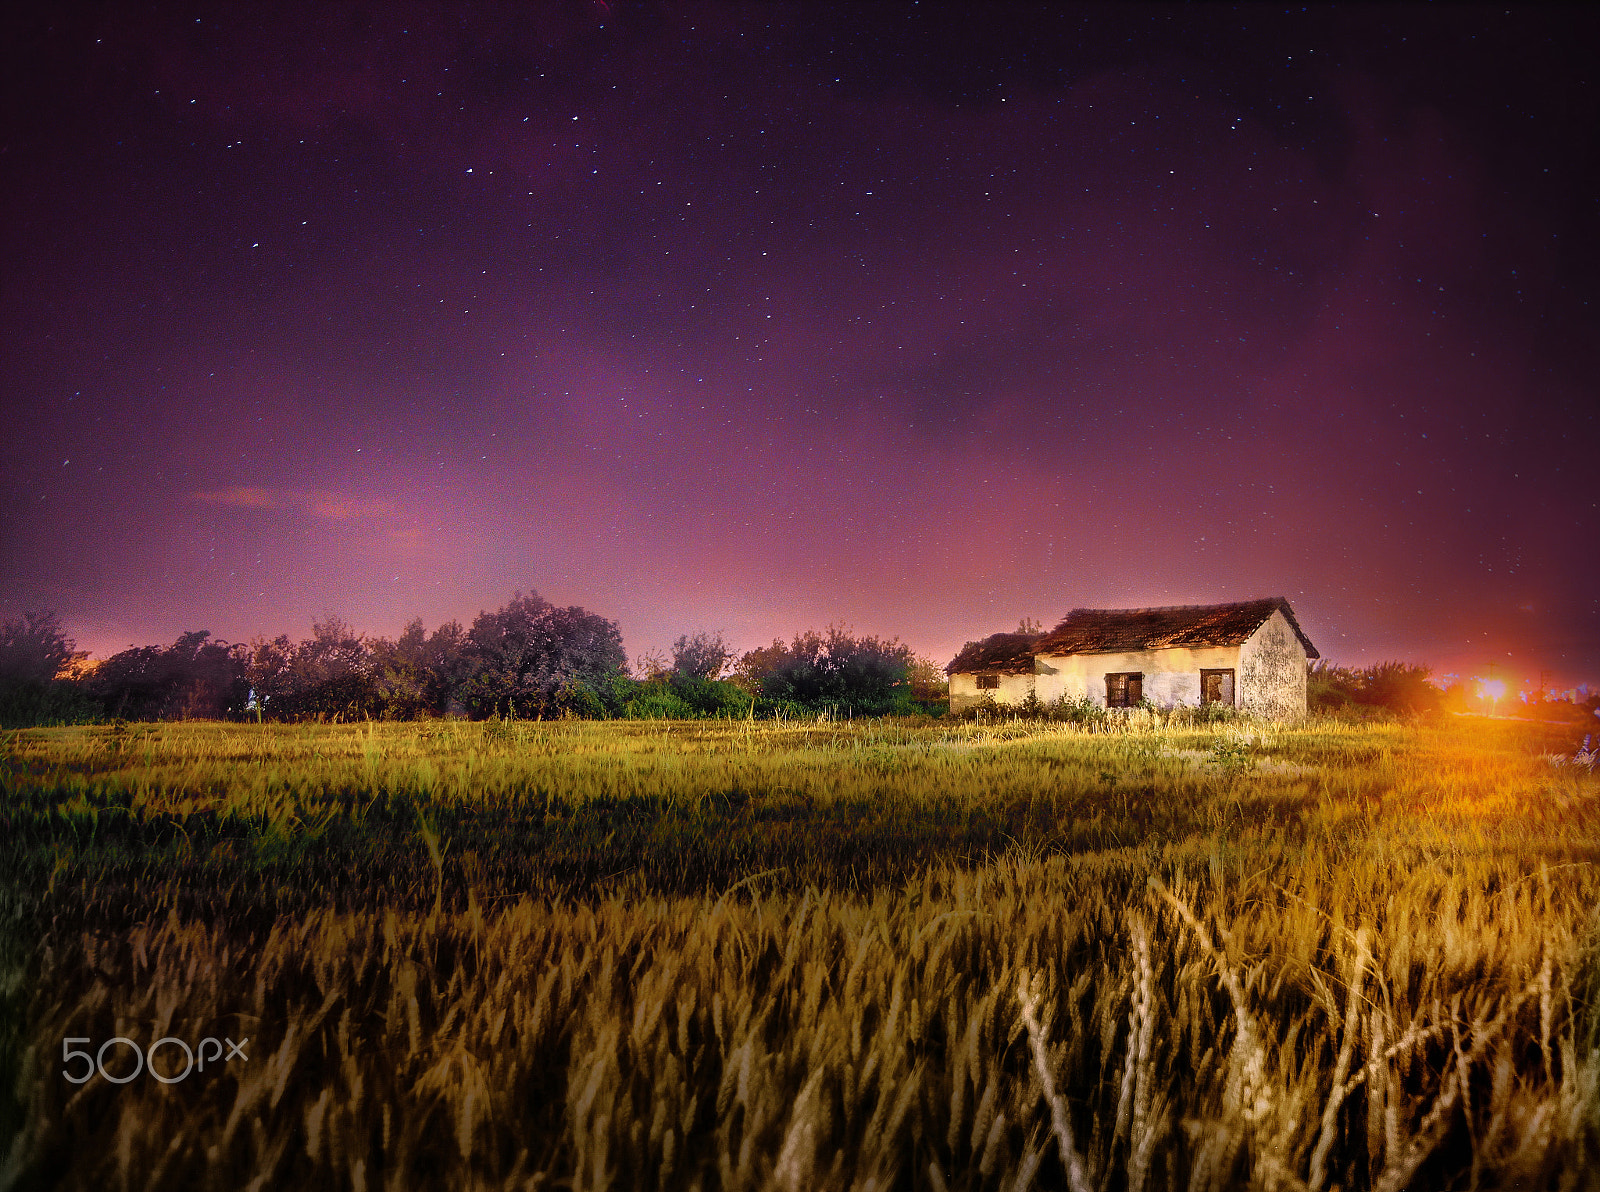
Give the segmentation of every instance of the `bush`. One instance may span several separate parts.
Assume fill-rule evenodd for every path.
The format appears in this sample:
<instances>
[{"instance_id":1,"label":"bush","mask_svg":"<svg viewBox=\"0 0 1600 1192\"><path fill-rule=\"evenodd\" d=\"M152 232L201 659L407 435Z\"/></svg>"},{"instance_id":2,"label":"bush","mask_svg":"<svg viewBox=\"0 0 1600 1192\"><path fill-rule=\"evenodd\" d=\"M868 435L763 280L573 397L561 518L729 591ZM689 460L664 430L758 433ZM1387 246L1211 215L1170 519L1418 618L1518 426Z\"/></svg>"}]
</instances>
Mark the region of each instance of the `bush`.
<instances>
[{"instance_id":1,"label":"bush","mask_svg":"<svg viewBox=\"0 0 1600 1192\"><path fill-rule=\"evenodd\" d=\"M1110 718L1110 710L1086 695L1075 698L1062 696L1046 705L1046 716L1049 720L1080 725L1096 726L1104 724Z\"/></svg>"},{"instance_id":2,"label":"bush","mask_svg":"<svg viewBox=\"0 0 1600 1192\"><path fill-rule=\"evenodd\" d=\"M589 719L608 719L611 710L605 697L609 690L603 693L582 680L572 680L563 685L556 695L552 705L561 717Z\"/></svg>"},{"instance_id":3,"label":"bush","mask_svg":"<svg viewBox=\"0 0 1600 1192\"><path fill-rule=\"evenodd\" d=\"M0 728L43 727L70 724L96 723L104 717L100 705L77 684L69 681L29 681L0 682Z\"/></svg>"},{"instance_id":4,"label":"bush","mask_svg":"<svg viewBox=\"0 0 1600 1192\"><path fill-rule=\"evenodd\" d=\"M773 702L796 705L816 713L828 708L879 716L904 703L900 697L911 695L910 676L914 658L909 647L897 641L855 636L844 627L831 626L825 635L813 631L797 634L789 645L775 640L771 646L747 652L734 670L741 685Z\"/></svg>"},{"instance_id":5,"label":"bush","mask_svg":"<svg viewBox=\"0 0 1600 1192\"><path fill-rule=\"evenodd\" d=\"M109 717L142 720L193 718L223 718L244 713L249 694L248 661L244 650L210 638L208 630L184 633L169 647L138 647L120 652L99 665L85 685Z\"/></svg>"},{"instance_id":6,"label":"bush","mask_svg":"<svg viewBox=\"0 0 1600 1192\"><path fill-rule=\"evenodd\" d=\"M696 716L695 709L685 702L665 683L638 683L638 694L624 703L622 716L632 719L689 719Z\"/></svg>"},{"instance_id":7,"label":"bush","mask_svg":"<svg viewBox=\"0 0 1600 1192\"><path fill-rule=\"evenodd\" d=\"M1427 667L1395 661L1384 662L1358 669L1338 667L1319 659L1309 667L1307 692L1308 706L1312 711L1335 712L1350 710L1355 706L1408 715L1436 712L1444 705L1444 694L1429 681L1431 673Z\"/></svg>"},{"instance_id":8,"label":"bush","mask_svg":"<svg viewBox=\"0 0 1600 1192\"><path fill-rule=\"evenodd\" d=\"M728 681L714 680L675 672L670 681L671 692L696 715L706 717L735 717L749 714L752 698L735 684Z\"/></svg>"},{"instance_id":9,"label":"bush","mask_svg":"<svg viewBox=\"0 0 1600 1192\"><path fill-rule=\"evenodd\" d=\"M1234 707L1218 702L1191 707L1174 708L1169 715L1169 721L1174 724L1195 725L1211 725L1236 721L1241 718L1240 712Z\"/></svg>"}]
</instances>

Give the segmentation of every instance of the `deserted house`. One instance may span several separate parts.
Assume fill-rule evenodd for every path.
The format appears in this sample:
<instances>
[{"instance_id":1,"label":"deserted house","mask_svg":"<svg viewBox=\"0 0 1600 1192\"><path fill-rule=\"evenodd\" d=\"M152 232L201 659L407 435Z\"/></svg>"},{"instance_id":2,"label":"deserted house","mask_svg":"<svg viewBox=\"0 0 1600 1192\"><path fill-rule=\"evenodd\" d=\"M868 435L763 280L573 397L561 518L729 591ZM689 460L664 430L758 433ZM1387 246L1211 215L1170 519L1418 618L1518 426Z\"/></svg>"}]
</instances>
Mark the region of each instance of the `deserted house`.
<instances>
[{"instance_id":1,"label":"deserted house","mask_svg":"<svg viewBox=\"0 0 1600 1192\"><path fill-rule=\"evenodd\" d=\"M1294 719L1306 715L1307 661L1320 655L1298 624L1286 599L1278 597L1226 604L1126 609L1074 609L1052 630L1044 634L1002 633L966 645L946 669L950 679L950 709L957 712L988 700L998 705L1018 705L1032 696L1045 703L1086 698L1107 707L1133 707L1146 700L1164 708L1218 703L1271 719Z\"/></svg>"}]
</instances>

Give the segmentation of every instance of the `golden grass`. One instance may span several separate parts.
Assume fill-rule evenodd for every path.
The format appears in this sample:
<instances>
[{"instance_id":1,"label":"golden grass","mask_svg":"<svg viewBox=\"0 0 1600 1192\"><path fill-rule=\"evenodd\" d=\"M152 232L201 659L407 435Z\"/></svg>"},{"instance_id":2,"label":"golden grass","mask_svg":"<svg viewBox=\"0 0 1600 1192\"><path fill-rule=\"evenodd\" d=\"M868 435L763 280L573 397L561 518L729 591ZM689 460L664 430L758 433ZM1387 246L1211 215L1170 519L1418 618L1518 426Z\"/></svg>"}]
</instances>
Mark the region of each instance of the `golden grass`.
<instances>
[{"instance_id":1,"label":"golden grass","mask_svg":"<svg viewBox=\"0 0 1600 1192\"><path fill-rule=\"evenodd\" d=\"M101 730L24 734L6 745L6 795L37 852L47 829L98 812L147 827L202 799L252 808L255 836L306 840L361 806L340 796L346 775L372 798L433 773L408 827L421 874L409 899L275 915L266 926L184 909L158 887L126 887L131 907L72 919L30 952L18 1094L24 1113L0 1185L75 1188L857 1188L1286 1189L1600 1186L1600 1044L1594 1013L1600 869L1591 863L1597 787L1540 761L1551 742L1513 733L1469 741L1462 729L1322 725L1269 732L1243 766L1196 763L1216 735L1151 726L1098 735L1023 726L531 726L243 730L238 726L162 726L112 753ZM729 832L777 800L816 817L875 798L908 809L952 804L1017 830L983 855L917 855L895 881L806 883L795 872L737 873L696 893L628 877L575 894L569 884L520 895L490 863L466 861L453 845L470 815L520 817L542 783L541 802L568 817L634 789L710 809L708 792L747 791ZM63 1080L61 1039L250 1037L249 1056L174 1084ZM1093 816L1146 837L1093 848L1072 819ZM276 759L275 785L242 768L240 758ZM83 843L71 865L101 863Z\"/></svg>"}]
</instances>

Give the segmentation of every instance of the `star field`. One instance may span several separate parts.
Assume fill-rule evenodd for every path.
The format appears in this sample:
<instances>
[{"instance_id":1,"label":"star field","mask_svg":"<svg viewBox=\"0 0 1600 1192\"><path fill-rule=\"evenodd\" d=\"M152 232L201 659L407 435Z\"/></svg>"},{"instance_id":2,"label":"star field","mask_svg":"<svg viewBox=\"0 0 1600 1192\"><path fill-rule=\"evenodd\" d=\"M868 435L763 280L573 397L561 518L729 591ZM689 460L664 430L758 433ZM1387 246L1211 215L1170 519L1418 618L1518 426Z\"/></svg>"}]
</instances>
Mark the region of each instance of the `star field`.
<instances>
[{"instance_id":1,"label":"star field","mask_svg":"<svg viewBox=\"0 0 1600 1192\"><path fill-rule=\"evenodd\" d=\"M837 620L946 661L965 640L1081 606L1198 603L1285 594L1322 654L1347 665L1400 657L1461 674L1483 667L1600 682L1598 346L1596 19L1580 8L1194 7L670 6L619 2L540 6L65 6L5 17L0 495L0 612L55 608L81 646L100 654L206 627L227 640L292 632L331 611L371 634L473 615L527 589L619 619L630 655L699 629L721 630L741 649Z\"/></svg>"}]
</instances>

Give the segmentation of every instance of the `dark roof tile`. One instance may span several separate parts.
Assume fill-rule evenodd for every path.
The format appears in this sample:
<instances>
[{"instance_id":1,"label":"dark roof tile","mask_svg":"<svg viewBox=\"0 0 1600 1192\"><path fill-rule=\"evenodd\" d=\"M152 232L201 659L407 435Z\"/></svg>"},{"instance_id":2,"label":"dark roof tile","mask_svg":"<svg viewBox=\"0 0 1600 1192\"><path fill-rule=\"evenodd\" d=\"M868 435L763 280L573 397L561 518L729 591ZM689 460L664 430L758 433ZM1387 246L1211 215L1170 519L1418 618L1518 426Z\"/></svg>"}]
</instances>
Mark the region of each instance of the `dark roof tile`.
<instances>
[{"instance_id":1,"label":"dark roof tile","mask_svg":"<svg viewBox=\"0 0 1600 1192\"><path fill-rule=\"evenodd\" d=\"M1276 597L1235 603L1126 609L1074 609L1048 634L1000 633L966 645L946 669L947 673L1031 673L1036 654L1116 653L1169 648L1199 648L1242 644L1276 611L1281 611L1311 659L1321 656L1299 626L1286 598Z\"/></svg>"},{"instance_id":2,"label":"dark roof tile","mask_svg":"<svg viewBox=\"0 0 1600 1192\"><path fill-rule=\"evenodd\" d=\"M1018 633L997 633L980 641L967 643L956 657L946 668L946 673L1007 673L1012 674L1031 673L1033 669L1034 646L1043 635Z\"/></svg>"},{"instance_id":3,"label":"dark roof tile","mask_svg":"<svg viewBox=\"0 0 1600 1192\"><path fill-rule=\"evenodd\" d=\"M1197 648L1243 644L1275 611L1281 611L1311 659L1321 656L1299 626L1286 599L1277 597L1226 604L1104 610L1076 608L1034 646L1037 654L1108 653L1170 648Z\"/></svg>"}]
</instances>

